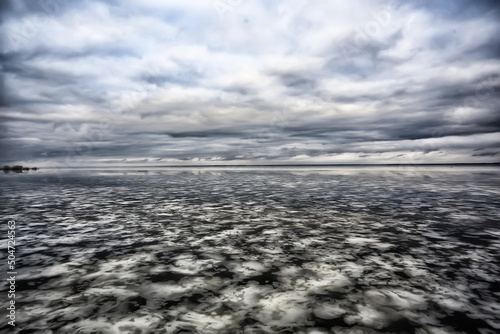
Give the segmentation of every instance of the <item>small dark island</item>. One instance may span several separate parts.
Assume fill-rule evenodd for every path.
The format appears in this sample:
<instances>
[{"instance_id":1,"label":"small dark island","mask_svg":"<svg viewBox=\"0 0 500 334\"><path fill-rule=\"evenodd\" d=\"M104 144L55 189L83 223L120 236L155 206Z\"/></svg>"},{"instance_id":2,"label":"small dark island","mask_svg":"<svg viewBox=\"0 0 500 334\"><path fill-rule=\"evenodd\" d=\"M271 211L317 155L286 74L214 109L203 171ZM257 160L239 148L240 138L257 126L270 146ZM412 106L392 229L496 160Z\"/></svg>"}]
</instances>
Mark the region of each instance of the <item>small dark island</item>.
<instances>
[{"instance_id":1,"label":"small dark island","mask_svg":"<svg viewBox=\"0 0 500 334\"><path fill-rule=\"evenodd\" d=\"M11 171L17 173L22 173L23 171L36 170L40 169L36 167L29 168L31 167L24 167L20 165L16 165L11 167L7 165L2 168L2 170L6 173L7 173Z\"/></svg>"}]
</instances>

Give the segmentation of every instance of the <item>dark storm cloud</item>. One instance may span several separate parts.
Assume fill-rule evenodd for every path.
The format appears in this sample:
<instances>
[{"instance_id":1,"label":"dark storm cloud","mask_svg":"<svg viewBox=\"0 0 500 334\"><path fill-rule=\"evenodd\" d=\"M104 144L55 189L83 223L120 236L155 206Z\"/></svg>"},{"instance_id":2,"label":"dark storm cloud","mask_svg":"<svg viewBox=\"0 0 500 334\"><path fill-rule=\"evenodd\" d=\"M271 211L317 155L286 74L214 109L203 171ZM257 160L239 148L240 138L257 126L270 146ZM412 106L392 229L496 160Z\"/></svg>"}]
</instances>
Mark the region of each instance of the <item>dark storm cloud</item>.
<instances>
[{"instance_id":1,"label":"dark storm cloud","mask_svg":"<svg viewBox=\"0 0 500 334\"><path fill-rule=\"evenodd\" d=\"M495 156L499 153L500 153L499 151L495 151L497 152L486 152L476 153L471 156L477 156L481 157L488 156Z\"/></svg>"},{"instance_id":2,"label":"dark storm cloud","mask_svg":"<svg viewBox=\"0 0 500 334\"><path fill-rule=\"evenodd\" d=\"M27 1L16 0L1 2L2 22L0 95L2 163L28 162L74 165L102 163L277 163L430 162L497 161L500 141L500 5L494 1L354 1L307 2L225 1L72 1L65 0Z\"/></svg>"}]
</instances>

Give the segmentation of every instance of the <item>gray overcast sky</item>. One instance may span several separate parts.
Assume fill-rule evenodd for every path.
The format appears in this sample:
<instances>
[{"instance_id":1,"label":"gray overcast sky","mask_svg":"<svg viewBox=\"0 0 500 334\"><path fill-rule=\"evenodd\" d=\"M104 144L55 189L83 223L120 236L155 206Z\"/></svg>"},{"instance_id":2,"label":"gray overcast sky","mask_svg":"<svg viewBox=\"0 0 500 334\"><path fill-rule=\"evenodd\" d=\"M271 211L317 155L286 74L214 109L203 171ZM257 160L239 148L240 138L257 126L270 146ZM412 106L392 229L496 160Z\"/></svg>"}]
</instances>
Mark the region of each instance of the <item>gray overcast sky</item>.
<instances>
[{"instance_id":1,"label":"gray overcast sky","mask_svg":"<svg viewBox=\"0 0 500 334\"><path fill-rule=\"evenodd\" d=\"M500 7L498 1L382 1L342 0L322 1L192 0L81 1L61 0L23 1L1 1L2 23L0 102L0 163L34 165L155 164L302 163L439 163L500 161Z\"/></svg>"}]
</instances>

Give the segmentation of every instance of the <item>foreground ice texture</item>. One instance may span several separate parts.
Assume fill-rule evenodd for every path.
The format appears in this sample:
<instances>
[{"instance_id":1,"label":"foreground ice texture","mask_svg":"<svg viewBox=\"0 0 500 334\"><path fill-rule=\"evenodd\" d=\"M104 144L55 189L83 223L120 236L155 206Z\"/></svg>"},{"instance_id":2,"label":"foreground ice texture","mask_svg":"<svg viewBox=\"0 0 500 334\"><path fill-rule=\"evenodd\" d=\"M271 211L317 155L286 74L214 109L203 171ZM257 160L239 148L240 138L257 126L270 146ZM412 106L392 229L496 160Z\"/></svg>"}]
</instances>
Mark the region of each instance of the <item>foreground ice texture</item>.
<instances>
[{"instance_id":1,"label":"foreground ice texture","mask_svg":"<svg viewBox=\"0 0 500 334\"><path fill-rule=\"evenodd\" d=\"M32 174L1 175L3 218L17 220L18 267L16 301L16 329L9 329L3 316L1 332L24 333L401 333L498 333L500 329L500 172L496 168L401 168L355 169L162 169L146 172L132 170L98 171L94 170L60 171L42 170ZM2 240L1 272L6 273L6 241ZM2 280L0 294L6 296L7 286Z\"/></svg>"}]
</instances>

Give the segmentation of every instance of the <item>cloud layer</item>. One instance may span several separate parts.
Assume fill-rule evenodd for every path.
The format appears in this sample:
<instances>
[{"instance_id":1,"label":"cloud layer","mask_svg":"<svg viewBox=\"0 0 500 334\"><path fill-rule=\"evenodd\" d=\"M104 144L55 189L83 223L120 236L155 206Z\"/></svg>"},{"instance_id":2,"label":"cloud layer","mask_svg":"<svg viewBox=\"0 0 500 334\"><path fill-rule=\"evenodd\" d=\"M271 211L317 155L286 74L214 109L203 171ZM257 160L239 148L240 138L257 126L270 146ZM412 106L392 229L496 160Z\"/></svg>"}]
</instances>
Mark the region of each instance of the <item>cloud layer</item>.
<instances>
[{"instance_id":1,"label":"cloud layer","mask_svg":"<svg viewBox=\"0 0 500 334\"><path fill-rule=\"evenodd\" d=\"M85 165L105 163L121 164L256 163L394 163L491 162L500 160L500 7L493 1L450 1L445 4L422 0L409 3L402 1L261 1L235 0L193 1L180 0L99 1L44 0L39 2L3 1L1 28L4 34L1 46L0 119L0 146L2 163Z\"/></svg>"}]
</instances>

